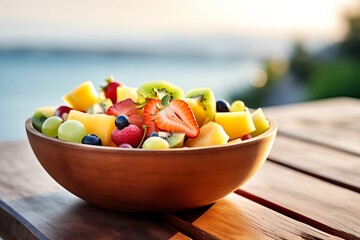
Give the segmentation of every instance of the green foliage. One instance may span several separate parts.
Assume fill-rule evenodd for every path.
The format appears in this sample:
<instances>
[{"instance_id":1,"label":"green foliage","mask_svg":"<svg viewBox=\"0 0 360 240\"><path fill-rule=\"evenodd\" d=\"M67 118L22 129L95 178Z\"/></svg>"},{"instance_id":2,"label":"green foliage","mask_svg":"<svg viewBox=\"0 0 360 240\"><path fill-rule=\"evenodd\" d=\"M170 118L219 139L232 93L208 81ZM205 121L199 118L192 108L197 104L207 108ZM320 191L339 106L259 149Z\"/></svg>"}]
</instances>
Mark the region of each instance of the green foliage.
<instances>
[{"instance_id":1,"label":"green foliage","mask_svg":"<svg viewBox=\"0 0 360 240\"><path fill-rule=\"evenodd\" d=\"M310 74L309 79L309 86L308 84L309 95L311 99L326 98L331 97L344 96L355 97L360 98L360 73L359 62L357 61L344 58L338 58L336 59L330 60L317 63L314 69Z\"/></svg>"}]
</instances>

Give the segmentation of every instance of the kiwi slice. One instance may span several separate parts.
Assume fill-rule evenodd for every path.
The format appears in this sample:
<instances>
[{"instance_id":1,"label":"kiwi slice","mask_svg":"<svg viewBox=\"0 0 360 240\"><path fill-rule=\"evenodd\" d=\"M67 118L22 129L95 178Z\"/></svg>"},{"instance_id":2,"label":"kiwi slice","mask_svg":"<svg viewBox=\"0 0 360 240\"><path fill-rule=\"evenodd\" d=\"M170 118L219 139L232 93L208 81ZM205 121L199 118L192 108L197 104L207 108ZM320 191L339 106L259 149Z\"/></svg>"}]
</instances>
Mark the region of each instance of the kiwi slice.
<instances>
[{"instance_id":1,"label":"kiwi slice","mask_svg":"<svg viewBox=\"0 0 360 240\"><path fill-rule=\"evenodd\" d=\"M158 134L158 136L165 140L169 143L170 148L179 148L183 146L185 135L185 133L175 132L167 132L159 131Z\"/></svg>"},{"instance_id":2,"label":"kiwi slice","mask_svg":"<svg viewBox=\"0 0 360 240\"><path fill-rule=\"evenodd\" d=\"M170 96L170 100L177 99L182 99L184 98L184 94L183 89L173 84L163 80L156 80L158 81L153 81L142 84L138 89L137 92L139 96L140 102L149 98L156 98L161 99L165 96L168 95Z\"/></svg>"},{"instance_id":3,"label":"kiwi slice","mask_svg":"<svg viewBox=\"0 0 360 240\"><path fill-rule=\"evenodd\" d=\"M201 124L203 125L207 123L207 122L214 121L214 119L216 111L216 99L214 94L211 88L207 87L203 87L205 88L195 88L188 91L185 95L186 99L187 98L195 99L200 107L204 109L203 114L205 114L204 118L205 118L204 122Z\"/></svg>"}]
</instances>

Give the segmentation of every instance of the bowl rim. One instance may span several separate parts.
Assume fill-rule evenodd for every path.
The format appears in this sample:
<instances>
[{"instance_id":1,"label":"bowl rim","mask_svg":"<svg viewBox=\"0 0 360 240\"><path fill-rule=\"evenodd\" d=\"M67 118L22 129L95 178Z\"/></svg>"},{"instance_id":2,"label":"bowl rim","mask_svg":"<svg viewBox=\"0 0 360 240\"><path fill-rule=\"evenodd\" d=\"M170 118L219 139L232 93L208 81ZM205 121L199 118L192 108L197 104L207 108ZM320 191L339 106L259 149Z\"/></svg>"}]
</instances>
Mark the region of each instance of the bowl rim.
<instances>
[{"instance_id":1,"label":"bowl rim","mask_svg":"<svg viewBox=\"0 0 360 240\"><path fill-rule=\"evenodd\" d=\"M211 149L227 149L236 148L240 145L247 145L252 144L258 140L263 139L277 133L278 125L272 118L266 117L270 124L269 129L263 133L255 137L253 137L244 141L228 144L217 145L197 147L180 148L158 149L151 149L129 148L122 148L111 146L99 146L68 142L55 138L49 137L43 134L35 129L32 123L32 117L25 120L25 127L27 134L29 140L29 134L35 135L40 138L46 139L54 143L70 147L75 147L80 149L89 150L98 150L107 152L108 151L113 152L115 151L132 153L133 152L138 154L139 152L144 153L155 153L172 152L170 153L179 152L190 152L207 151Z\"/></svg>"}]
</instances>

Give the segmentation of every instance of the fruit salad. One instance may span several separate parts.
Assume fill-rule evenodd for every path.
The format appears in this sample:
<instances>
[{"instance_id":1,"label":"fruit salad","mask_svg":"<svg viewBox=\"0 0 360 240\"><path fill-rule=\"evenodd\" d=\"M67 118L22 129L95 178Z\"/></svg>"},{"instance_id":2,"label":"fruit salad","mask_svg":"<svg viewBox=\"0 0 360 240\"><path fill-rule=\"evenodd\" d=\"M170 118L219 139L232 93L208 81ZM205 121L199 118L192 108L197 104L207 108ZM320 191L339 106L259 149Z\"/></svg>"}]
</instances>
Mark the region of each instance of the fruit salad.
<instances>
[{"instance_id":1,"label":"fruit salad","mask_svg":"<svg viewBox=\"0 0 360 240\"><path fill-rule=\"evenodd\" d=\"M212 89L207 87L201 88L195 88L185 93L181 87L163 80L147 82L136 88L128 86L110 77L105 80L106 84L97 90L92 81L86 81L79 85L62 97L64 104L56 107L49 106L38 108L32 116L32 123L35 129L47 136L74 143L125 148L156 149L186 148L231 144L247 140L263 133L268 130L270 124L261 108L251 111L240 99L230 103L223 99L216 99Z\"/></svg>"}]
</instances>

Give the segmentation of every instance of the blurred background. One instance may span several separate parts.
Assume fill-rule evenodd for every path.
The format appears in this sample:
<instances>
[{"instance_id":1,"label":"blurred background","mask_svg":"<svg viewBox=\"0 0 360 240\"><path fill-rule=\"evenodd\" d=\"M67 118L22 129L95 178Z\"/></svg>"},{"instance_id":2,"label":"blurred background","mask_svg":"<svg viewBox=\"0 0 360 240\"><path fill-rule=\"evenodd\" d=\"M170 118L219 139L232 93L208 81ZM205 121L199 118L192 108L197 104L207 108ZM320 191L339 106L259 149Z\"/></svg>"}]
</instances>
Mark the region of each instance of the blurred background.
<instances>
[{"instance_id":1,"label":"blurred background","mask_svg":"<svg viewBox=\"0 0 360 240\"><path fill-rule=\"evenodd\" d=\"M338 96L360 97L360 0L306 0L298 1L276 0L263 1L257 0L247 1L243 0L175 1L156 0L152 1L138 0L86 0L71 1L39 0L0 0L0 141L25 138L24 122L38 107L63 104L61 97L85 80L91 80L98 88L110 74L127 86L138 87L143 82L162 79L179 85L186 91L195 87L211 87L217 97L231 101L241 98L249 107L270 106Z\"/></svg>"}]
</instances>

